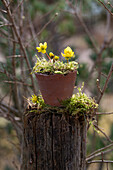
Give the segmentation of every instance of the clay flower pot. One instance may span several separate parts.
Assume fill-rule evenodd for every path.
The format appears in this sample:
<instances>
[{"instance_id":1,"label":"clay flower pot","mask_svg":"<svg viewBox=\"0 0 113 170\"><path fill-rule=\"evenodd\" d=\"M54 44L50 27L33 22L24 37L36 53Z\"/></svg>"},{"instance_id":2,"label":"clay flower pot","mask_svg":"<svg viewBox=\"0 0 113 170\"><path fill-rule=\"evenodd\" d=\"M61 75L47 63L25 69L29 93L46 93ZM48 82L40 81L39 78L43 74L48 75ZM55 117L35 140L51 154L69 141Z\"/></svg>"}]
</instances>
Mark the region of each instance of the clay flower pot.
<instances>
[{"instance_id":1,"label":"clay flower pot","mask_svg":"<svg viewBox=\"0 0 113 170\"><path fill-rule=\"evenodd\" d=\"M53 106L60 106L62 100L64 100L71 97L72 96L75 84L76 77L77 73L76 69L75 71L71 72L66 75L58 74L49 75L38 73L35 74L37 78L40 90L44 100L46 104Z\"/></svg>"}]
</instances>

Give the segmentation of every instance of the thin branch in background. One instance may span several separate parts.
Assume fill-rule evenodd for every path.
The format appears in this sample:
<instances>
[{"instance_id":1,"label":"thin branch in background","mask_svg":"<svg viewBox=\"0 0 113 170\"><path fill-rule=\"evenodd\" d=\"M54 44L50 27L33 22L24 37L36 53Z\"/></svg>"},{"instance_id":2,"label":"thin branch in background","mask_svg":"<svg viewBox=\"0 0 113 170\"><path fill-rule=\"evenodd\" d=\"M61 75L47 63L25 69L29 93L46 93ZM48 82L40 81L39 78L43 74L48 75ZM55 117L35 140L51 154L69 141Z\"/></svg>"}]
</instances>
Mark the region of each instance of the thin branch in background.
<instances>
[{"instance_id":1,"label":"thin branch in background","mask_svg":"<svg viewBox=\"0 0 113 170\"><path fill-rule=\"evenodd\" d=\"M18 4L17 7L13 10L13 14L11 15L14 15L17 11L24 1L25 0L21 0Z\"/></svg>"},{"instance_id":2,"label":"thin branch in background","mask_svg":"<svg viewBox=\"0 0 113 170\"><path fill-rule=\"evenodd\" d=\"M101 0L98 0L98 2L100 2L103 6L111 15L112 17L113 15L113 14L106 6Z\"/></svg>"},{"instance_id":3,"label":"thin branch in background","mask_svg":"<svg viewBox=\"0 0 113 170\"><path fill-rule=\"evenodd\" d=\"M99 80L98 78L96 82L97 86L97 87L100 93L102 93L102 91L100 87Z\"/></svg>"},{"instance_id":4,"label":"thin branch in background","mask_svg":"<svg viewBox=\"0 0 113 170\"><path fill-rule=\"evenodd\" d=\"M95 158L99 156L102 156L102 160L103 159L103 155L107 154L108 153L113 151L113 147L112 149L108 149L108 150L97 153L91 156L86 158L86 161L88 161Z\"/></svg>"},{"instance_id":5,"label":"thin branch in background","mask_svg":"<svg viewBox=\"0 0 113 170\"><path fill-rule=\"evenodd\" d=\"M110 29L111 20L111 16L109 12L107 11L106 10L107 16L106 29L105 28L106 31L104 37L104 43L108 41L108 37Z\"/></svg>"},{"instance_id":6,"label":"thin branch in background","mask_svg":"<svg viewBox=\"0 0 113 170\"><path fill-rule=\"evenodd\" d=\"M2 0L3 3L7 10L8 14L9 17L12 24L13 24L13 28L16 36L20 44L20 46L22 50L25 57L25 60L29 70L29 73L31 73L31 68L28 58L26 51L21 38L19 34L17 29L16 24L13 17L11 12L9 8L8 6L7 8L7 4L5 0ZM34 93L36 94L36 91L33 78L32 74L30 74L30 76L33 88Z\"/></svg>"},{"instance_id":7,"label":"thin branch in background","mask_svg":"<svg viewBox=\"0 0 113 170\"><path fill-rule=\"evenodd\" d=\"M113 112L103 113L104 112L100 113L102 112L97 112L96 115L108 115L113 114Z\"/></svg>"},{"instance_id":8,"label":"thin branch in background","mask_svg":"<svg viewBox=\"0 0 113 170\"><path fill-rule=\"evenodd\" d=\"M106 3L109 5L110 5L111 8L113 8L113 4L112 6L110 2Z\"/></svg>"},{"instance_id":9,"label":"thin branch in background","mask_svg":"<svg viewBox=\"0 0 113 170\"><path fill-rule=\"evenodd\" d=\"M22 131L22 127L18 121L17 122L17 118L13 117L15 116L13 115L9 112L9 108L4 107L3 105L3 108L1 104L0 107L0 108L3 112L4 113L1 112L3 117L7 119L8 120L9 120L18 128ZM20 119L18 116L19 120L20 122Z\"/></svg>"},{"instance_id":10,"label":"thin branch in background","mask_svg":"<svg viewBox=\"0 0 113 170\"><path fill-rule=\"evenodd\" d=\"M2 12L6 14L7 14L7 11L2 9L0 9L0 12Z\"/></svg>"},{"instance_id":11,"label":"thin branch in background","mask_svg":"<svg viewBox=\"0 0 113 170\"><path fill-rule=\"evenodd\" d=\"M12 162L15 168L15 170L20 170L20 169L16 163L14 159Z\"/></svg>"},{"instance_id":12,"label":"thin branch in background","mask_svg":"<svg viewBox=\"0 0 113 170\"><path fill-rule=\"evenodd\" d=\"M37 36L32 22L31 17L28 13L28 19L29 27L32 38L33 41L34 39L35 45L36 46L39 44Z\"/></svg>"},{"instance_id":13,"label":"thin branch in background","mask_svg":"<svg viewBox=\"0 0 113 170\"><path fill-rule=\"evenodd\" d=\"M32 85L28 84L25 83L20 81L19 83L19 81L17 82L16 83L24 86L32 87ZM3 81L4 83L15 84L15 82L16 81Z\"/></svg>"},{"instance_id":14,"label":"thin branch in background","mask_svg":"<svg viewBox=\"0 0 113 170\"><path fill-rule=\"evenodd\" d=\"M0 37L2 37L9 40L18 44L19 44L19 42L13 39L11 38L13 37L8 37L7 35L1 34L0 33ZM2 32L1 29L0 31Z\"/></svg>"},{"instance_id":15,"label":"thin branch in background","mask_svg":"<svg viewBox=\"0 0 113 170\"><path fill-rule=\"evenodd\" d=\"M29 41L28 42L25 46L25 47L29 46L30 43L37 38L37 36L39 36L50 23L55 19L58 14L57 13L46 23L38 33L36 33L36 35L35 39L34 37Z\"/></svg>"},{"instance_id":16,"label":"thin branch in background","mask_svg":"<svg viewBox=\"0 0 113 170\"><path fill-rule=\"evenodd\" d=\"M24 58L24 56L20 55L14 55L10 56L7 56L7 58Z\"/></svg>"},{"instance_id":17,"label":"thin branch in background","mask_svg":"<svg viewBox=\"0 0 113 170\"><path fill-rule=\"evenodd\" d=\"M94 50L97 54L98 53L98 49L95 43L91 33L90 32L87 27L81 15L80 16L80 12L79 14L76 8L77 7L74 7L72 3L68 0L66 0L66 2L71 9L73 9L74 13L73 13L78 19L84 29L88 36L94 48ZM69 10L68 12L70 12Z\"/></svg>"},{"instance_id":18,"label":"thin branch in background","mask_svg":"<svg viewBox=\"0 0 113 170\"><path fill-rule=\"evenodd\" d=\"M0 25L0 28L6 26L12 26L12 24L8 23L10 24L5 23L5 24Z\"/></svg>"},{"instance_id":19,"label":"thin branch in background","mask_svg":"<svg viewBox=\"0 0 113 170\"><path fill-rule=\"evenodd\" d=\"M111 160L94 160L86 162L89 164L94 163L113 163L113 161Z\"/></svg>"},{"instance_id":20,"label":"thin branch in background","mask_svg":"<svg viewBox=\"0 0 113 170\"><path fill-rule=\"evenodd\" d=\"M21 110L20 101L18 95L18 88L16 78L16 61L14 56L12 59L12 74L14 77L14 91L13 91L15 98L15 104L16 104L18 109L20 112L21 114ZM13 54L15 57L16 53L16 44L17 43L13 42ZM12 29L12 34L14 40L15 38L15 34Z\"/></svg>"},{"instance_id":21,"label":"thin branch in background","mask_svg":"<svg viewBox=\"0 0 113 170\"><path fill-rule=\"evenodd\" d=\"M100 152L102 152L102 151L107 149L113 146L113 143L110 144L102 148L95 151L89 155L88 155L86 159Z\"/></svg>"},{"instance_id":22,"label":"thin branch in background","mask_svg":"<svg viewBox=\"0 0 113 170\"><path fill-rule=\"evenodd\" d=\"M105 132L103 132L101 128L100 128L94 123L93 122L94 127L102 133L111 144L113 141L107 136Z\"/></svg>"},{"instance_id":23,"label":"thin branch in background","mask_svg":"<svg viewBox=\"0 0 113 170\"><path fill-rule=\"evenodd\" d=\"M113 62L112 64L108 74L107 78L102 91L99 98L97 102L99 104L102 97L107 87L109 80L110 79L113 72Z\"/></svg>"},{"instance_id":24,"label":"thin branch in background","mask_svg":"<svg viewBox=\"0 0 113 170\"><path fill-rule=\"evenodd\" d=\"M24 1L21 1L21 4L19 5L19 1L18 3L18 7L19 6L21 7L17 8L19 9L19 15L18 13L19 17L19 32L22 39L23 39L23 34L24 22L24 18L23 20L24 16ZM24 100L23 96L27 96L28 86L25 87L22 83L21 90L21 107L25 108L24 107ZM24 58L21 58L20 61L21 74L23 82L25 82L26 78L24 77L27 77L26 72L24 72L24 64L25 66ZM20 46L20 51L22 51L21 47Z\"/></svg>"},{"instance_id":25,"label":"thin branch in background","mask_svg":"<svg viewBox=\"0 0 113 170\"><path fill-rule=\"evenodd\" d=\"M108 170L108 162L106 163L107 167L107 170Z\"/></svg>"}]
</instances>

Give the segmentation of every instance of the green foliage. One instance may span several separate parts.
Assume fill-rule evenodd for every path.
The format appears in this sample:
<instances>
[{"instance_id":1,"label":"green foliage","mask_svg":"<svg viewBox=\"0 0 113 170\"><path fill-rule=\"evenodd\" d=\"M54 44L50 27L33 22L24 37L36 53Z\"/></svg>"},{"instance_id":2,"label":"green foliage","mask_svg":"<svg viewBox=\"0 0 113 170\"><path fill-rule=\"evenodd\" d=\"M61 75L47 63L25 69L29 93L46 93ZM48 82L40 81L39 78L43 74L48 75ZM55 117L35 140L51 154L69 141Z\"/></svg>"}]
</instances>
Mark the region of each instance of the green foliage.
<instances>
[{"instance_id":1,"label":"green foliage","mask_svg":"<svg viewBox=\"0 0 113 170\"><path fill-rule=\"evenodd\" d=\"M66 106L66 110L68 110L70 114L74 115L78 114L82 115L87 114L91 114L98 106L99 105L95 103L95 100L89 97L84 93L82 91L84 85L82 85L81 89L79 86L78 91L78 93L73 95L71 98L66 100L61 103L65 106Z\"/></svg>"},{"instance_id":2,"label":"green foliage","mask_svg":"<svg viewBox=\"0 0 113 170\"><path fill-rule=\"evenodd\" d=\"M63 63L63 61L59 61L59 60L54 62L53 60L49 61L48 61L44 58L40 59L36 56L37 57L37 61L34 67L33 68L32 74L33 73L38 73L53 74L66 74L70 72L71 71L73 71L78 68L78 63L74 61L69 62L67 63Z\"/></svg>"}]
</instances>

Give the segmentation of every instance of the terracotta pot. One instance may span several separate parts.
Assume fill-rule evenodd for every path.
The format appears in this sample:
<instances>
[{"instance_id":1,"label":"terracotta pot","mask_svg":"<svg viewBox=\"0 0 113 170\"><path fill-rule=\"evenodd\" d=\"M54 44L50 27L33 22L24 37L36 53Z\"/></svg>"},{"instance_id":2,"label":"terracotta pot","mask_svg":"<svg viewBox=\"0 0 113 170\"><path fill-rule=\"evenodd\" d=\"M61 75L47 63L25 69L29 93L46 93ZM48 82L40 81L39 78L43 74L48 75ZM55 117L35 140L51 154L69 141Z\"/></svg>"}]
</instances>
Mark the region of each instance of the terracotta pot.
<instances>
[{"instance_id":1,"label":"terracotta pot","mask_svg":"<svg viewBox=\"0 0 113 170\"><path fill-rule=\"evenodd\" d=\"M71 72L66 75L59 74L49 75L38 73L36 73L36 75L38 82L41 93L46 104L53 106L60 106L61 101L71 97L73 93L73 88L74 90L75 82L77 73L76 69L74 72Z\"/></svg>"}]
</instances>

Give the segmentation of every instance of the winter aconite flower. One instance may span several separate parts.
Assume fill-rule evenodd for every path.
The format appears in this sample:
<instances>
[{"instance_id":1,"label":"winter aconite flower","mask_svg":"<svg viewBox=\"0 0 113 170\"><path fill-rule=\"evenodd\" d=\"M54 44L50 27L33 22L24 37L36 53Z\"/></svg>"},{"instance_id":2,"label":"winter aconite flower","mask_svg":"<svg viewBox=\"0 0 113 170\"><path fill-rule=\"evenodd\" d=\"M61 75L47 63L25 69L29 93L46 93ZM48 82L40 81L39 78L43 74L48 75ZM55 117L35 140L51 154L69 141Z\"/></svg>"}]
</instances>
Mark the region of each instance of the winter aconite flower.
<instances>
[{"instance_id":1,"label":"winter aconite flower","mask_svg":"<svg viewBox=\"0 0 113 170\"><path fill-rule=\"evenodd\" d=\"M55 55L54 60L59 60L59 57Z\"/></svg>"},{"instance_id":2,"label":"winter aconite flower","mask_svg":"<svg viewBox=\"0 0 113 170\"><path fill-rule=\"evenodd\" d=\"M53 58L55 56L51 51L49 54L50 58Z\"/></svg>"},{"instance_id":3,"label":"winter aconite flower","mask_svg":"<svg viewBox=\"0 0 113 170\"><path fill-rule=\"evenodd\" d=\"M61 53L63 57L64 57L68 60L70 58L74 56L74 53L70 47L68 45L68 47L64 49L64 53Z\"/></svg>"},{"instance_id":4,"label":"winter aconite flower","mask_svg":"<svg viewBox=\"0 0 113 170\"><path fill-rule=\"evenodd\" d=\"M38 48L37 46L36 48L38 51L39 52L46 53L47 43L48 42L44 42L44 44L40 43Z\"/></svg>"},{"instance_id":5,"label":"winter aconite flower","mask_svg":"<svg viewBox=\"0 0 113 170\"><path fill-rule=\"evenodd\" d=\"M33 95L32 96L31 100L34 104L37 103L38 98L35 94Z\"/></svg>"}]
</instances>

